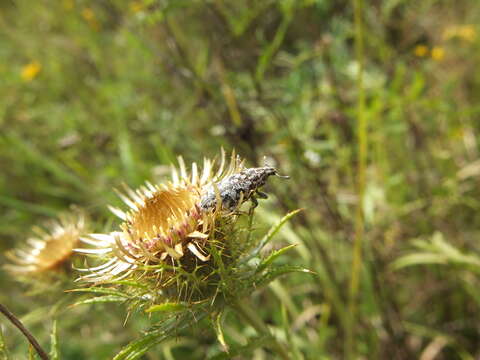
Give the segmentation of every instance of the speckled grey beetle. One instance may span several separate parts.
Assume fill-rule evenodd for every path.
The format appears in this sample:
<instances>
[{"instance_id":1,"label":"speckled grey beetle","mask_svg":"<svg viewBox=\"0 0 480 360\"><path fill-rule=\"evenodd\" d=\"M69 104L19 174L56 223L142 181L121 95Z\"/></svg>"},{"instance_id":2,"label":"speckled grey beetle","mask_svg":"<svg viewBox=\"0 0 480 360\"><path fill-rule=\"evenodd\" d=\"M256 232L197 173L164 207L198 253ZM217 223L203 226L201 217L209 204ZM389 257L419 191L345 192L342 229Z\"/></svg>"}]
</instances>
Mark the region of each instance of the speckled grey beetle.
<instances>
[{"instance_id":1,"label":"speckled grey beetle","mask_svg":"<svg viewBox=\"0 0 480 360\"><path fill-rule=\"evenodd\" d=\"M256 198L268 198L267 194L259 191L259 188L263 186L269 177L273 175L283 178L290 178L287 176L281 176L274 167L268 166L254 168L248 168L243 170L238 173L226 177L220 181L209 186L201 199L200 206L202 210L206 211L215 209L217 204L217 194L219 195L222 206L222 210L232 211L244 202L248 200L252 201L254 208L258 205Z\"/></svg>"}]
</instances>

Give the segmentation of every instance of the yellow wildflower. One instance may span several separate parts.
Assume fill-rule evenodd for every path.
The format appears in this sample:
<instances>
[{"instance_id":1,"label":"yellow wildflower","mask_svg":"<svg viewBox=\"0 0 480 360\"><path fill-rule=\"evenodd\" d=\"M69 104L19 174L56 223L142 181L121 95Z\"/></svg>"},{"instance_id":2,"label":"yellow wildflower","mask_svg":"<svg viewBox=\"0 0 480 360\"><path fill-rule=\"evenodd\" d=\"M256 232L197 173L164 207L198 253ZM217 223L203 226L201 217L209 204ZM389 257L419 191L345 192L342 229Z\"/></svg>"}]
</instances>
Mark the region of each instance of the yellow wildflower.
<instances>
[{"instance_id":1,"label":"yellow wildflower","mask_svg":"<svg viewBox=\"0 0 480 360\"><path fill-rule=\"evenodd\" d=\"M137 13L143 10L144 8L144 4L140 1L131 1L129 5L130 11L133 13Z\"/></svg>"},{"instance_id":2,"label":"yellow wildflower","mask_svg":"<svg viewBox=\"0 0 480 360\"><path fill-rule=\"evenodd\" d=\"M100 26L100 25L94 12L91 8L84 8L81 13L82 16L87 23L95 30L99 30Z\"/></svg>"},{"instance_id":3,"label":"yellow wildflower","mask_svg":"<svg viewBox=\"0 0 480 360\"><path fill-rule=\"evenodd\" d=\"M39 73L40 72L42 67L40 63L36 61L34 61L24 66L23 67L21 73L21 78L25 81L30 81L34 79Z\"/></svg>"},{"instance_id":4,"label":"yellow wildflower","mask_svg":"<svg viewBox=\"0 0 480 360\"><path fill-rule=\"evenodd\" d=\"M444 40L448 40L454 38L459 38L466 41L472 42L475 40L476 36L476 30L474 26L472 25L462 25L458 26L451 26L446 28L443 34L443 38Z\"/></svg>"},{"instance_id":5,"label":"yellow wildflower","mask_svg":"<svg viewBox=\"0 0 480 360\"><path fill-rule=\"evenodd\" d=\"M445 50L443 47L439 46L436 46L432 48L431 53L431 58L436 61L440 61L444 59L445 55Z\"/></svg>"},{"instance_id":6,"label":"yellow wildflower","mask_svg":"<svg viewBox=\"0 0 480 360\"><path fill-rule=\"evenodd\" d=\"M471 25L463 25L465 26L461 26L458 30L458 37L459 37L467 41L473 42L475 40L476 36L476 29Z\"/></svg>"},{"instance_id":7,"label":"yellow wildflower","mask_svg":"<svg viewBox=\"0 0 480 360\"><path fill-rule=\"evenodd\" d=\"M427 56L427 55L429 51L428 47L425 45L417 45L414 50L414 54L418 57L423 57Z\"/></svg>"},{"instance_id":8,"label":"yellow wildflower","mask_svg":"<svg viewBox=\"0 0 480 360\"><path fill-rule=\"evenodd\" d=\"M91 21L95 19L95 14L91 8L84 8L81 13L83 18L87 21Z\"/></svg>"}]
</instances>

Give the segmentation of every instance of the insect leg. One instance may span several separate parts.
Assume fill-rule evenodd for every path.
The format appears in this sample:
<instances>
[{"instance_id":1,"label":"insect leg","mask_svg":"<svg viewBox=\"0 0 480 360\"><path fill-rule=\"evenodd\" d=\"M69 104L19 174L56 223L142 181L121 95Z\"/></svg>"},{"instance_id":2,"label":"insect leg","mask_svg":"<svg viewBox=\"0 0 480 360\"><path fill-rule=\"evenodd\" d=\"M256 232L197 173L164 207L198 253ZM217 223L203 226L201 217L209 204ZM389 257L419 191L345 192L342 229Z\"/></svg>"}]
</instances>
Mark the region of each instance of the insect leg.
<instances>
[{"instance_id":1,"label":"insect leg","mask_svg":"<svg viewBox=\"0 0 480 360\"><path fill-rule=\"evenodd\" d=\"M269 196L265 193L258 190L256 190L256 194L255 195L259 198L263 199L267 199L268 197Z\"/></svg>"},{"instance_id":2,"label":"insect leg","mask_svg":"<svg viewBox=\"0 0 480 360\"><path fill-rule=\"evenodd\" d=\"M250 197L250 201L252 202L252 206L250 207L249 212L250 215L253 214L254 209L258 206L258 202L255 196L252 194Z\"/></svg>"}]
</instances>

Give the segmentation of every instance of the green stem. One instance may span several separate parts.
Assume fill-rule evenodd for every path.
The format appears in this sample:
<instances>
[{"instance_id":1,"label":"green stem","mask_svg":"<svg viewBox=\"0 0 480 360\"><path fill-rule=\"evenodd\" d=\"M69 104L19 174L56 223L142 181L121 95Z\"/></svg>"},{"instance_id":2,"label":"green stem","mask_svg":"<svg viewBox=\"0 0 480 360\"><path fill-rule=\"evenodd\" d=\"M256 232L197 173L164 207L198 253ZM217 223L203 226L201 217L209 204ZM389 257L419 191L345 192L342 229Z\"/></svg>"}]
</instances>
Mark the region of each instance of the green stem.
<instances>
[{"instance_id":1,"label":"green stem","mask_svg":"<svg viewBox=\"0 0 480 360\"><path fill-rule=\"evenodd\" d=\"M231 307L233 307L241 318L251 325L258 333L271 339L270 345L271 349L275 351L283 360L290 360L290 356L287 350L284 345L277 341L275 337L271 333L269 329L256 312L252 308L248 300L246 299L233 299L230 303Z\"/></svg>"},{"instance_id":2,"label":"green stem","mask_svg":"<svg viewBox=\"0 0 480 360\"><path fill-rule=\"evenodd\" d=\"M355 216L355 235L353 247L351 275L349 291L349 301L348 305L349 315L349 325L346 330L346 357L349 359L355 359L355 343L354 345L357 311L357 299L359 291L363 258L362 259L365 228L363 206L365 192L366 176L366 168L368 145L367 120L365 112L365 93L363 85L364 57L362 13L363 0L352 0L354 5L355 35L355 46L356 58L359 66L357 80L357 89L358 93L357 106L357 132L358 144L357 167L357 204Z\"/></svg>"}]
</instances>

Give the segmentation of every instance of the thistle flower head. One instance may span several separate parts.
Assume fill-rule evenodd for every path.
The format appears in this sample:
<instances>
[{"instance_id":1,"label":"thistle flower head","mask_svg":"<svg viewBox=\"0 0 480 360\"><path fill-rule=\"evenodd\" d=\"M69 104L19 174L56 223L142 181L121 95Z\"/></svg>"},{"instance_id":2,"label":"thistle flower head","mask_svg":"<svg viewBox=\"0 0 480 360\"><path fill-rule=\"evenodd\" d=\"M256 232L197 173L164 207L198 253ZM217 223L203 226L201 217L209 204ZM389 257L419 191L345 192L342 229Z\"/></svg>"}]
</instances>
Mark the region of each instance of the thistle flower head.
<instances>
[{"instance_id":1,"label":"thistle flower head","mask_svg":"<svg viewBox=\"0 0 480 360\"><path fill-rule=\"evenodd\" d=\"M32 230L35 235L27 240L25 245L7 252L6 255L13 263L5 265L6 270L19 275L35 275L49 271L57 268L68 260L71 256L80 238L85 232L86 225L85 218L82 214L61 215L57 220L51 221L45 228L35 227Z\"/></svg>"},{"instance_id":2,"label":"thistle flower head","mask_svg":"<svg viewBox=\"0 0 480 360\"><path fill-rule=\"evenodd\" d=\"M92 234L81 240L95 248L77 249L80 253L98 255L106 261L98 266L78 270L90 273L82 277L83 280L98 282L121 279L128 276L137 270L144 270L146 266L162 264L173 264L185 256L194 257L204 263L210 258L204 249L205 242L214 240L214 229L219 218L226 215L218 211L204 211L200 206L202 196L210 184L220 181L224 177L240 172L243 168L243 162L233 152L229 165L226 165L225 155L223 151L218 167L213 166L215 162L205 158L201 173L196 164L192 165L189 173L182 158L178 158L179 168L172 167L172 180L159 185L153 185L149 182L135 191L125 186L125 190L117 193L128 208L124 210L110 206L111 211L122 220L118 230L107 234Z\"/></svg>"},{"instance_id":3,"label":"thistle flower head","mask_svg":"<svg viewBox=\"0 0 480 360\"><path fill-rule=\"evenodd\" d=\"M159 335L171 334L179 328L208 315L220 320L225 307L234 304L239 304L240 298L269 283L279 276L293 272L310 272L306 269L287 265L275 265L274 260L294 245L284 247L264 257L259 253L284 224L300 210L293 211L281 219L261 238L252 235L254 209L257 204L256 198L266 198L259 190L270 176L279 176L275 168L268 166L257 168L244 168L242 161L232 153L230 164L226 166L225 155L222 150L220 165L214 167L214 161L205 158L202 172L194 162L189 173L182 158L178 159L179 169L172 167L172 180L159 185L148 183L134 191L127 187L119 195L128 208L122 209L111 207L111 211L122 220L117 230L107 234L92 234L80 240L94 247L75 249L80 253L93 255L100 258L100 265L77 269L87 273L78 280L97 283L90 287L71 290L79 293L92 292L96 296L75 303L82 304L120 302L129 304L129 312L143 308L148 314L158 313L161 322L156 325L139 340L128 345L121 353L127 357L134 352L138 355L156 343ZM240 205L250 199L253 205L248 212L240 211Z\"/></svg>"}]
</instances>

